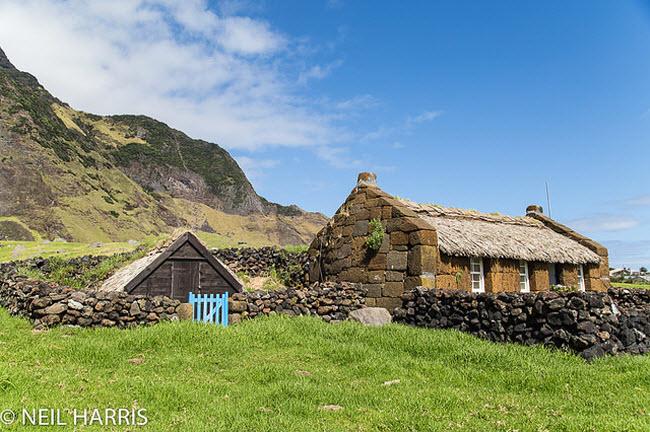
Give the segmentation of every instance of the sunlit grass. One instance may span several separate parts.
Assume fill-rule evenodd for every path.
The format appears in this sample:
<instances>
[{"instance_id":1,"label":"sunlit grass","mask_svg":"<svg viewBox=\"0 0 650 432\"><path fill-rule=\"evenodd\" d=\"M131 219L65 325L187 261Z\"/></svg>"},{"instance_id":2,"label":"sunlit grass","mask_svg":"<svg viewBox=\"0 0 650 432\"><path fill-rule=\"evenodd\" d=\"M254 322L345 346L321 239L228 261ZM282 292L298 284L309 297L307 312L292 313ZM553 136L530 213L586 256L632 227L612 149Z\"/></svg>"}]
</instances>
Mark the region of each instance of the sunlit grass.
<instances>
[{"instance_id":1,"label":"sunlit grass","mask_svg":"<svg viewBox=\"0 0 650 432\"><path fill-rule=\"evenodd\" d=\"M14 241L2 241L0 249L0 262L25 260L29 258L40 257L48 258L55 257L66 259L89 255L111 255L124 252L133 251L138 246L131 246L124 242L106 243L102 246L97 248L90 248L88 243L58 242L52 242L48 243L38 242ZM16 246L22 246L19 250L15 250Z\"/></svg>"},{"instance_id":2,"label":"sunlit grass","mask_svg":"<svg viewBox=\"0 0 650 432\"><path fill-rule=\"evenodd\" d=\"M136 430L204 431L209 430L507 430L533 431L546 430L648 430L650 426L650 359L646 356L606 358L590 364L576 356L545 348L493 344L459 332L413 328L394 324L375 329L352 323L328 324L311 317L258 319L226 328L189 322L164 324L134 330L57 328L45 333L33 333L27 321L12 317L0 309L0 397L3 409L42 408L63 409L146 408L149 424ZM318 407L340 405L339 411L329 411ZM141 365L127 361L133 358L143 359Z\"/></svg>"},{"instance_id":3,"label":"sunlit grass","mask_svg":"<svg viewBox=\"0 0 650 432\"><path fill-rule=\"evenodd\" d=\"M650 289L650 283L646 284L634 284L628 283L614 282L613 281L612 286L620 288L637 289Z\"/></svg>"}]
</instances>

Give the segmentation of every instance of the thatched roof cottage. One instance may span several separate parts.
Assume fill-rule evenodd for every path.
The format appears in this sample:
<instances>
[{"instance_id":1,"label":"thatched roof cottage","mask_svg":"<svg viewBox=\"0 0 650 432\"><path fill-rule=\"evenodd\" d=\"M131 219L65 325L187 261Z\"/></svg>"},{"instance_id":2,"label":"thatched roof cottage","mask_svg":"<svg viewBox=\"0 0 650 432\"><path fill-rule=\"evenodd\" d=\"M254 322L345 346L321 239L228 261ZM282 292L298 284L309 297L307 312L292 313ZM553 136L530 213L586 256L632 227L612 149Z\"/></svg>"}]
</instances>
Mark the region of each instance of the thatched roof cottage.
<instances>
[{"instance_id":1,"label":"thatched roof cottage","mask_svg":"<svg viewBox=\"0 0 650 432\"><path fill-rule=\"evenodd\" d=\"M143 257L123 267L101 285L98 290L107 292L124 291L131 294L139 294L151 296L161 295L184 302L188 302L189 293L200 294L222 294L226 292L233 294L243 291L243 285L227 266L212 255L201 241L191 231L179 231L166 242L159 246L153 248Z\"/></svg>"},{"instance_id":2,"label":"thatched roof cottage","mask_svg":"<svg viewBox=\"0 0 650 432\"><path fill-rule=\"evenodd\" d=\"M609 287L608 260L606 248L543 215L541 206L528 206L526 216L515 217L416 203L390 196L377 187L375 174L361 172L357 185L326 227L318 233L310 247L310 280L361 282L368 290L368 305L391 308L401 305L399 297L405 290L418 286L445 289L463 289L478 292L515 291L547 291L551 285L563 285L582 290L604 290ZM385 233L380 245L375 245L376 250L369 246L368 239L382 228ZM373 220L381 220L381 228L374 224Z\"/></svg>"}]
</instances>

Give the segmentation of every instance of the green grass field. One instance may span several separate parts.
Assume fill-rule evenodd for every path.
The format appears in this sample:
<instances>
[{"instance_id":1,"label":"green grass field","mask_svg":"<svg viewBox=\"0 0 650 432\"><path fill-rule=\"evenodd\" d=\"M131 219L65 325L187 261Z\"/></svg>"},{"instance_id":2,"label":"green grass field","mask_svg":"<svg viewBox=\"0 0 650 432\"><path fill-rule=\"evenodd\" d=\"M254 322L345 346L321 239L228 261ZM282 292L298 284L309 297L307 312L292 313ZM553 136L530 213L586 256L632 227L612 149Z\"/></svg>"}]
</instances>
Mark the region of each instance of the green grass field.
<instances>
[{"instance_id":1,"label":"green grass field","mask_svg":"<svg viewBox=\"0 0 650 432\"><path fill-rule=\"evenodd\" d=\"M64 259L72 258L87 255L111 255L136 249L136 246L129 246L126 242L120 243L107 243L103 246L98 248L89 248L87 243L71 243L55 242L44 244L40 242L14 241L3 241L0 250L0 262L20 260L24 260L28 258L39 257L50 258L55 256ZM24 246L24 249L15 252L15 246Z\"/></svg>"},{"instance_id":2,"label":"green grass field","mask_svg":"<svg viewBox=\"0 0 650 432\"><path fill-rule=\"evenodd\" d=\"M493 344L458 332L411 328L394 324L381 328L368 328L354 323L328 324L312 317L258 319L227 328L189 322L164 324L135 330L56 328L44 333L32 332L29 322L10 316L0 308L0 411L44 408L64 411L68 409L145 408L148 424L142 427L110 426L110 430L185 431L231 430L311 430L334 431L417 430L592 431L650 430L650 359L646 357L605 358L589 364L578 357L541 347ZM0 426L1 430L25 430L15 424L11 427ZM340 410L326 410L318 407L338 404ZM73 430L73 425L54 429ZM94 426L82 430L104 430ZM141 359L140 365L128 360Z\"/></svg>"},{"instance_id":3,"label":"green grass field","mask_svg":"<svg viewBox=\"0 0 650 432\"><path fill-rule=\"evenodd\" d=\"M640 284L622 283L618 282L620 283L613 282L611 286L619 288L638 289L650 289L650 284Z\"/></svg>"},{"instance_id":4,"label":"green grass field","mask_svg":"<svg viewBox=\"0 0 650 432\"><path fill-rule=\"evenodd\" d=\"M98 248L89 248L89 244L85 243L61 242L52 242L45 244L40 239L36 241L0 241L0 262L23 260L39 256L45 258L58 257L62 259L66 259L89 255L104 255L109 256L115 254L134 250L137 246L130 246L126 242L112 243L107 243L103 246ZM259 247L258 245L241 244L227 237L216 234L201 232L196 232L197 236L210 248L232 248L252 246ZM308 246L287 246L281 247L290 252L299 252L307 250ZM141 243L151 245L169 236L151 237ZM16 246L25 247L16 250Z\"/></svg>"}]
</instances>

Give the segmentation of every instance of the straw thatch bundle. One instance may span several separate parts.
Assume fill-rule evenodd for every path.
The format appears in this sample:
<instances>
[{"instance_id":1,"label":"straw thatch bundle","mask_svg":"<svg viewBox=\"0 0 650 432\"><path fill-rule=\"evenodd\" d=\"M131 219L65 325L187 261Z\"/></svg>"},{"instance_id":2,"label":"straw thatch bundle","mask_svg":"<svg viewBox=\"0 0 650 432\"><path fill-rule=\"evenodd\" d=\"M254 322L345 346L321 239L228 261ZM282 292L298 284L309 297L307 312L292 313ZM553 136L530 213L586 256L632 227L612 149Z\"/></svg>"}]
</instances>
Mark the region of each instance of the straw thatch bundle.
<instances>
[{"instance_id":1,"label":"straw thatch bundle","mask_svg":"<svg viewBox=\"0 0 650 432\"><path fill-rule=\"evenodd\" d=\"M602 261L599 256L577 242L555 232L539 221L529 217L515 217L482 213L433 205L419 204L400 199L399 202L418 214L420 218L432 226L437 232L440 251L446 255L455 256L500 258L557 263L586 264L598 264Z\"/></svg>"}]
</instances>

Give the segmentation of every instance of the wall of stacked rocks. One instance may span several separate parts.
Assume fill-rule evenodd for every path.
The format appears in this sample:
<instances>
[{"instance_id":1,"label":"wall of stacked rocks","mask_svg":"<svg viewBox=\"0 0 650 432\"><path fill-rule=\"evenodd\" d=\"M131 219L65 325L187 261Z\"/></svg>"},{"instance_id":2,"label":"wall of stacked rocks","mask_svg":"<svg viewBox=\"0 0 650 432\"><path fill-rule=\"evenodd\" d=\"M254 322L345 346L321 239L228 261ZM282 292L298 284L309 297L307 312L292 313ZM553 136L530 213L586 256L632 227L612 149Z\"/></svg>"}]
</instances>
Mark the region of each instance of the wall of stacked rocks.
<instances>
[{"instance_id":1,"label":"wall of stacked rocks","mask_svg":"<svg viewBox=\"0 0 650 432\"><path fill-rule=\"evenodd\" d=\"M247 247L243 248L212 249L213 255L225 264L236 273L240 271L251 276L263 276L268 275L273 269L283 278L286 285L292 287L301 287L309 284L309 257L306 251L298 252L292 252L276 247L264 247L258 248Z\"/></svg>"},{"instance_id":2,"label":"wall of stacked rocks","mask_svg":"<svg viewBox=\"0 0 650 432\"><path fill-rule=\"evenodd\" d=\"M37 329L60 325L87 327L107 327L130 328L145 325L153 325L161 321L191 318L191 306L163 296L152 297L116 292L108 293L92 289L79 290L61 286L53 282L38 281L18 274L15 268L5 268L5 272L0 274L0 303L10 314L27 318ZM316 315L327 322L338 322L346 319L351 311L365 307L365 292L360 285L345 283L324 283L296 289L292 288L265 291L260 290L235 294L229 300L229 319L231 323L266 315Z\"/></svg>"},{"instance_id":3,"label":"wall of stacked rocks","mask_svg":"<svg viewBox=\"0 0 650 432\"><path fill-rule=\"evenodd\" d=\"M309 284L309 258L307 251L297 252L292 252L276 247L263 247L259 248L247 247L243 248L211 249L212 254L229 267L235 273L242 272L250 276L267 276L273 269L281 277L287 286L294 287L302 287ZM35 257L24 261L0 263L0 274L6 273L11 269L20 268L40 271L46 275L50 273L50 258ZM97 267L107 256L86 256L64 260L64 264L70 267L73 271L71 277L80 276L90 268Z\"/></svg>"},{"instance_id":4,"label":"wall of stacked rocks","mask_svg":"<svg viewBox=\"0 0 650 432\"><path fill-rule=\"evenodd\" d=\"M266 315L286 315L290 316L303 315L317 316L328 322L339 322L347 319L349 313L354 310L366 307L365 292L360 285L347 283L330 283L319 284L299 289L290 288L281 290L259 290L234 294L229 300L229 322L234 323L244 320Z\"/></svg>"},{"instance_id":5,"label":"wall of stacked rocks","mask_svg":"<svg viewBox=\"0 0 650 432\"><path fill-rule=\"evenodd\" d=\"M59 324L86 327L111 327L132 328L144 325L152 325L165 320L176 320L182 306L179 301L159 296L154 297L136 296L123 293L107 293L89 289L78 290L60 286L55 283L32 280L13 271L0 276L0 306L4 307L10 314L28 318L37 329Z\"/></svg>"},{"instance_id":6,"label":"wall of stacked rocks","mask_svg":"<svg viewBox=\"0 0 650 432\"><path fill-rule=\"evenodd\" d=\"M361 283L367 292L367 306L385 307L390 310L401 305L400 297L406 290L419 286L434 287L438 252L436 231L418 217L415 213L401 205L394 198L372 185L372 179L364 178L375 174L361 173L359 183L336 213L330 223L317 234L309 249L309 276L311 281L325 281ZM385 231L384 239L379 250L375 251L368 248L365 243L372 231L370 221L374 219L379 219Z\"/></svg>"},{"instance_id":7,"label":"wall of stacked rocks","mask_svg":"<svg viewBox=\"0 0 650 432\"><path fill-rule=\"evenodd\" d=\"M576 352L587 359L615 353L646 354L650 348L650 290L629 290L611 289L607 292L573 292L565 293L549 292L527 293L508 292L494 293L473 293L462 290L430 290L420 287L401 295L404 305L394 310L394 321L421 327L446 329L453 328L494 342L516 342L528 345L546 345Z\"/></svg>"}]
</instances>

